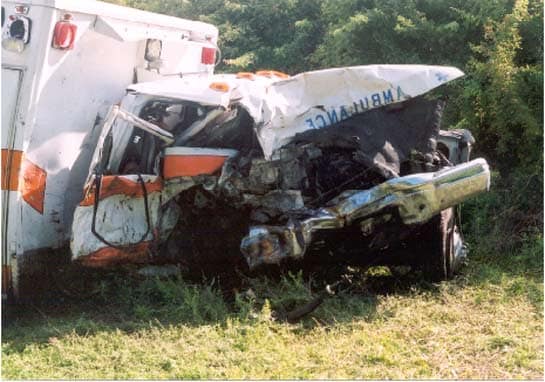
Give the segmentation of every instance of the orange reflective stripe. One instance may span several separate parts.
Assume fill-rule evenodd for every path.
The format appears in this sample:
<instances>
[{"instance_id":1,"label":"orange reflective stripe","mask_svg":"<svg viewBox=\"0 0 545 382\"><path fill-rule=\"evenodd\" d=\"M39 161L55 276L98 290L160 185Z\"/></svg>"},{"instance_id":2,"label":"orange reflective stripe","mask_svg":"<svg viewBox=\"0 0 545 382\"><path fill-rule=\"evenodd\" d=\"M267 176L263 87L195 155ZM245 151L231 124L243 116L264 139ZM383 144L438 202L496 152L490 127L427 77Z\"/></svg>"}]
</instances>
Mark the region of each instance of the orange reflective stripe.
<instances>
[{"instance_id":1,"label":"orange reflective stripe","mask_svg":"<svg viewBox=\"0 0 545 382\"><path fill-rule=\"evenodd\" d=\"M22 158L23 154L22 151L17 150L1 149L1 190L17 191L19 183L19 176Z\"/></svg>"},{"instance_id":2,"label":"orange reflective stripe","mask_svg":"<svg viewBox=\"0 0 545 382\"><path fill-rule=\"evenodd\" d=\"M113 195L126 195L130 197L143 197L143 192L142 185L138 182L124 177L113 175L103 176L101 185L99 198L100 200ZM90 206L94 204L95 196L95 187L93 182L92 186L84 191L85 198L80 202L79 206ZM145 182L145 187L148 194L154 192L162 190L162 178L158 178L152 182Z\"/></svg>"},{"instance_id":3,"label":"orange reflective stripe","mask_svg":"<svg viewBox=\"0 0 545 382\"><path fill-rule=\"evenodd\" d=\"M44 211L44 205L46 182L47 175L46 171L25 157L21 165L22 177L22 184L20 188L23 200L24 200L32 207L42 215Z\"/></svg>"},{"instance_id":4,"label":"orange reflective stripe","mask_svg":"<svg viewBox=\"0 0 545 382\"><path fill-rule=\"evenodd\" d=\"M78 260L82 265L96 268L101 267L105 267L123 263L136 263L140 264L149 262L148 250L151 243L149 240L135 245L120 249L111 247L105 247L80 258Z\"/></svg>"},{"instance_id":5,"label":"orange reflective stripe","mask_svg":"<svg viewBox=\"0 0 545 382\"><path fill-rule=\"evenodd\" d=\"M166 180L174 177L189 176L193 176L205 174L213 174L221 169L227 158L227 156L213 155L168 155L164 157L163 175Z\"/></svg>"},{"instance_id":6,"label":"orange reflective stripe","mask_svg":"<svg viewBox=\"0 0 545 382\"><path fill-rule=\"evenodd\" d=\"M2 168L1 181L1 190L21 191L22 197L28 204L43 215L46 182L47 172L23 156L23 151L15 150L2 149L1 164ZM18 183L21 178L22 184Z\"/></svg>"}]
</instances>

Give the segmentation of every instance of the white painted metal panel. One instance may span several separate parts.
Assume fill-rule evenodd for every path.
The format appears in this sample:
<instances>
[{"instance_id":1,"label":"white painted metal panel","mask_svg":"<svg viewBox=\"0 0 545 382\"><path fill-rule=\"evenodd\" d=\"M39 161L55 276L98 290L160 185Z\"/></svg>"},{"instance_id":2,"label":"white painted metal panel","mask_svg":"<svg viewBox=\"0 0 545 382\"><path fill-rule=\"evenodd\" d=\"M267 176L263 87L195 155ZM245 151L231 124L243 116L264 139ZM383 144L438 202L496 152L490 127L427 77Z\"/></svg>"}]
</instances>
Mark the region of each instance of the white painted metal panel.
<instances>
[{"instance_id":1,"label":"white painted metal panel","mask_svg":"<svg viewBox=\"0 0 545 382\"><path fill-rule=\"evenodd\" d=\"M12 133L12 128L15 115L19 91L22 78L22 71L17 69L2 67L2 114L1 118L2 128L1 147L11 149L13 144Z\"/></svg>"},{"instance_id":2,"label":"white painted metal panel","mask_svg":"<svg viewBox=\"0 0 545 382\"><path fill-rule=\"evenodd\" d=\"M96 21L94 27L96 31L110 37L122 42L131 41L129 42L139 41L147 39L158 39L164 41L179 41L185 39L189 39L190 35L190 31L176 28L158 27L154 28L150 28L148 24L137 23L105 17L106 16L99 16Z\"/></svg>"},{"instance_id":3,"label":"white painted metal panel","mask_svg":"<svg viewBox=\"0 0 545 382\"><path fill-rule=\"evenodd\" d=\"M78 13L109 17L131 22L147 24L151 28L159 26L191 31L191 39L195 41L205 41L206 36L212 36L212 41L217 42L218 30L215 26L202 22L189 20L161 14L134 9L100 1L88 0L22 0L15 4L26 4L43 8L51 8L73 13Z\"/></svg>"},{"instance_id":4,"label":"white painted metal panel","mask_svg":"<svg viewBox=\"0 0 545 382\"><path fill-rule=\"evenodd\" d=\"M7 156L1 159L7 160L6 166L3 170L2 178L9 179L11 174L10 170L15 159L12 155L15 141L15 121L19 98L19 94L23 77L23 70L15 68L2 67L2 147ZM16 237L20 224L20 207L17 197L17 192L6 189L2 189L1 226L1 233L2 237L1 248L2 253L1 264L7 266L14 262L10 261L17 250L17 242ZM14 185L10 185L11 190Z\"/></svg>"}]
</instances>

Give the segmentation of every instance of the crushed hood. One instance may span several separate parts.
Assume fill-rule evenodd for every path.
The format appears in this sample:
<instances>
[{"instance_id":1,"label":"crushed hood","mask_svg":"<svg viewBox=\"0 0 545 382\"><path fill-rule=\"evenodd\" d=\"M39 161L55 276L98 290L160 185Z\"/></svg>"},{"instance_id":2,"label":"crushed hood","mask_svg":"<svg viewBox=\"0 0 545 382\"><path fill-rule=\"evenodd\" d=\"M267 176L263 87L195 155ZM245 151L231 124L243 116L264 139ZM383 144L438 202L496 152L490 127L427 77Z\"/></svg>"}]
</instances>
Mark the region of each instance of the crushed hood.
<instances>
[{"instance_id":1,"label":"crushed hood","mask_svg":"<svg viewBox=\"0 0 545 382\"><path fill-rule=\"evenodd\" d=\"M298 134L331 126L348 119L353 116L387 105L405 101L425 93L439 86L462 76L463 72L453 67L418 65L370 65L328 69L303 73L287 78L283 78L273 74L245 76L231 74L217 75L209 77L190 77L171 79L133 85L128 90L133 92L197 102L206 105L228 107L237 104L242 105L254 120L258 138L266 158L271 158L276 150L288 143Z\"/></svg>"}]
</instances>

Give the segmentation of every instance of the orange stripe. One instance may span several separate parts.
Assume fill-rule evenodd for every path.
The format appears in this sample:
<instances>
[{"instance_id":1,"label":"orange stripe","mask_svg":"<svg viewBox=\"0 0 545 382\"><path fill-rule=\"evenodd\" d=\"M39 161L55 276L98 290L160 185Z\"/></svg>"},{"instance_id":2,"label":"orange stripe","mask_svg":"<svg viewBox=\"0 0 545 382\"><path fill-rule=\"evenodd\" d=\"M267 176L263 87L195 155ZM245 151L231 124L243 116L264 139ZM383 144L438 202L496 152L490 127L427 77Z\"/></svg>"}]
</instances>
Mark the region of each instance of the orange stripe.
<instances>
[{"instance_id":1,"label":"orange stripe","mask_svg":"<svg viewBox=\"0 0 545 382\"><path fill-rule=\"evenodd\" d=\"M101 267L105 267L123 263L136 263L140 264L149 262L148 250L151 243L150 241L146 241L133 246L127 246L126 248L120 249L109 247L105 247L80 258L78 260L82 265L96 268Z\"/></svg>"},{"instance_id":2,"label":"orange stripe","mask_svg":"<svg viewBox=\"0 0 545 382\"><path fill-rule=\"evenodd\" d=\"M166 180L174 177L189 176L193 176L205 174L213 174L222 168L227 156L222 155L168 155L164 157L163 175Z\"/></svg>"},{"instance_id":3,"label":"orange stripe","mask_svg":"<svg viewBox=\"0 0 545 382\"><path fill-rule=\"evenodd\" d=\"M99 201L111 196L116 195L126 195L130 197L143 197L143 191L140 183L127 178L114 175L107 176L103 176L100 191ZM95 186L94 183L84 191L85 198L80 202L79 206L90 206L94 204L95 198ZM148 194L154 192L162 190L162 178L158 178L153 182L145 182L145 187Z\"/></svg>"},{"instance_id":4,"label":"orange stripe","mask_svg":"<svg viewBox=\"0 0 545 382\"><path fill-rule=\"evenodd\" d=\"M23 152L18 150L1 149L1 190L18 191L18 182Z\"/></svg>"},{"instance_id":5,"label":"orange stripe","mask_svg":"<svg viewBox=\"0 0 545 382\"><path fill-rule=\"evenodd\" d=\"M24 158L21 166L22 176L22 184L20 188L23 200L24 200L32 207L41 214L43 214L47 173L40 167L28 159Z\"/></svg>"}]
</instances>

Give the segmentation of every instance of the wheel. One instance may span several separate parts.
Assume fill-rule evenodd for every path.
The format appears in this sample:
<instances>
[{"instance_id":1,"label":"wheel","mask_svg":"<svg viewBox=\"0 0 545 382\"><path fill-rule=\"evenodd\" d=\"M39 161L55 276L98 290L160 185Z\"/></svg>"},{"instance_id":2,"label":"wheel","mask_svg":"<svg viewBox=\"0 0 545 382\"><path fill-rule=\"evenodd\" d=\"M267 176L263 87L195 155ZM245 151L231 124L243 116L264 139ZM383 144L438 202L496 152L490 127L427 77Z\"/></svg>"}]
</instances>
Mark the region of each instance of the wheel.
<instances>
[{"instance_id":1,"label":"wheel","mask_svg":"<svg viewBox=\"0 0 545 382\"><path fill-rule=\"evenodd\" d=\"M454 220L454 214L453 207L442 211L423 226L422 233L419 238L420 244L420 252L417 266L422 270L423 276L427 281L436 282L451 279L462 263L462 257L464 256L462 243L456 226Z\"/></svg>"}]
</instances>

